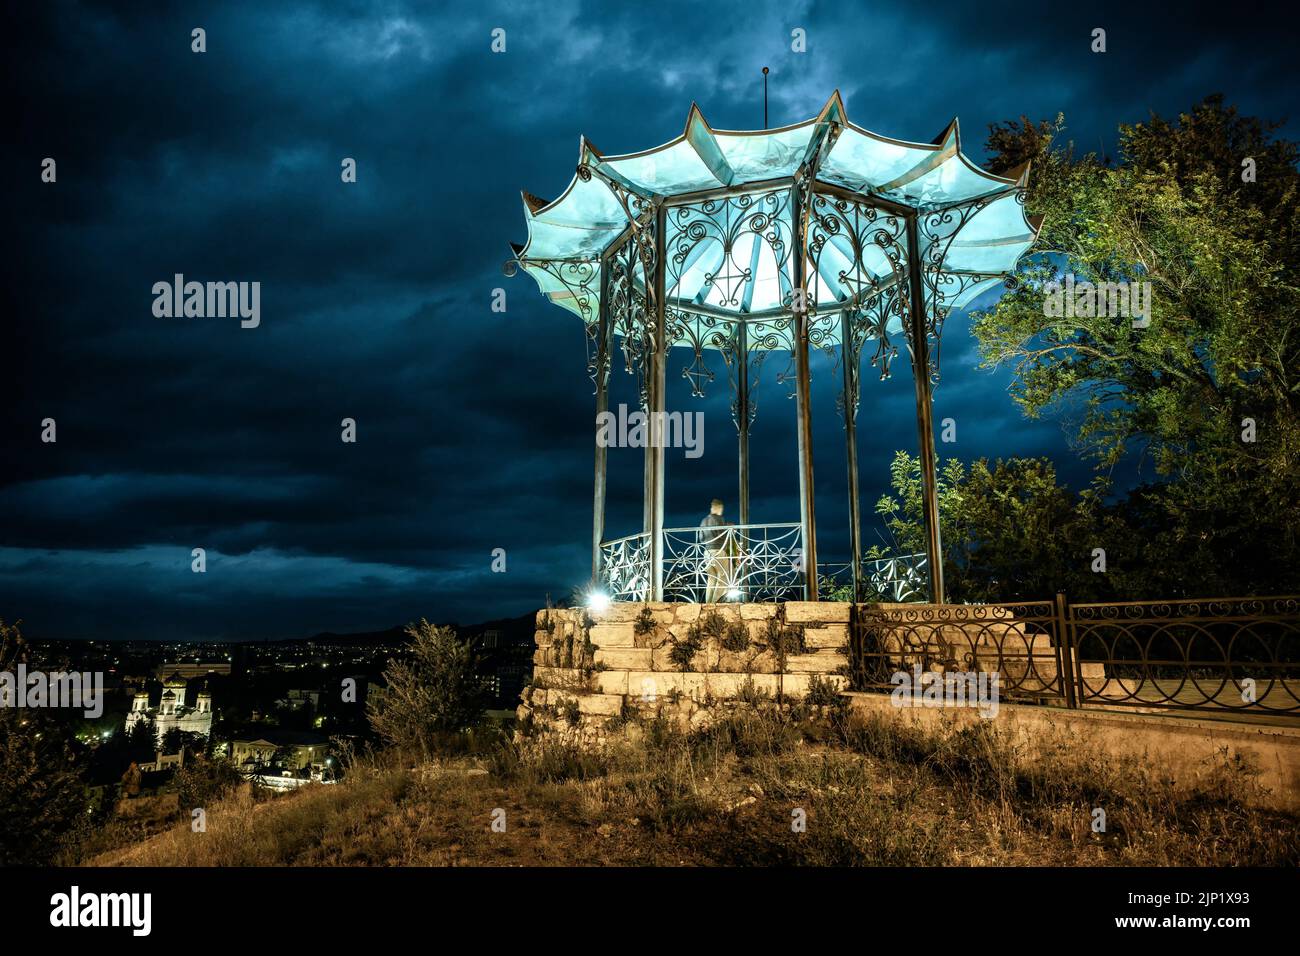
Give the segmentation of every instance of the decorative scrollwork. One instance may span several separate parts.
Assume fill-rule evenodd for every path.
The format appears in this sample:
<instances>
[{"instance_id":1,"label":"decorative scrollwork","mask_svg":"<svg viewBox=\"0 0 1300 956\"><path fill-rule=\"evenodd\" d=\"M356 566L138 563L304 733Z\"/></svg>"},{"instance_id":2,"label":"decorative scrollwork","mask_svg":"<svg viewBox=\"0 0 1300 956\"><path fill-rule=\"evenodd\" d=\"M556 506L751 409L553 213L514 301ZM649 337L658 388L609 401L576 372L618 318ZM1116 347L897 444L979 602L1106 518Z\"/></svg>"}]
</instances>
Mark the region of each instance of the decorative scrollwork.
<instances>
[{"instance_id":1,"label":"decorative scrollwork","mask_svg":"<svg viewBox=\"0 0 1300 956\"><path fill-rule=\"evenodd\" d=\"M749 311L759 252L764 245L774 257L783 290L790 285L788 264L792 243L788 193L783 189L759 193L748 193L671 207L667 217L669 237L666 289L676 289L691 270L700 265L703 269L702 283L692 299L701 303L716 290L714 306L742 313Z\"/></svg>"},{"instance_id":2,"label":"decorative scrollwork","mask_svg":"<svg viewBox=\"0 0 1300 956\"><path fill-rule=\"evenodd\" d=\"M640 533L601 544L601 583L612 601L638 602L647 600L649 595L651 572L650 537L649 533Z\"/></svg>"},{"instance_id":3,"label":"decorative scrollwork","mask_svg":"<svg viewBox=\"0 0 1300 956\"><path fill-rule=\"evenodd\" d=\"M738 430L741 428L741 414L742 398L746 414L746 430L753 424L757 413L756 388L761 367L769 351L750 347L750 326L746 325L742 328L742 321L731 324L728 346L722 352L733 396L731 404L732 419ZM741 361L746 363L745 373L743 377L745 393L742 397Z\"/></svg>"},{"instance_id":4,"label":"decorative scrollwork","mask_svg":"<svg viewBox=\"0 0 1300 956\"><path fill-rule=\"evenodd\" d=\"M664 600L694 602L726 600L750 602L799 599L803 593L800 526L796 524L750 524L708 528L679 528L664 530Z\"/></svg>"},{"instance_id":5,"label":"decorative scrollwork","mask_svg":"<svg viewBox=\"0 0 1300 956\"><path fill-rule=\"evenodd\" d=\"M925 247L917 267L921 270L926 334L930 344L928 351L931 385L937 385L940 377L939 371L942 327L954 301L974 283L992 277L987 275L964 275L945 272L943 266L952 242L970 220L998 196L981 197L964 204L918 213L918 231Z\"/></svg>"}]
</instances>

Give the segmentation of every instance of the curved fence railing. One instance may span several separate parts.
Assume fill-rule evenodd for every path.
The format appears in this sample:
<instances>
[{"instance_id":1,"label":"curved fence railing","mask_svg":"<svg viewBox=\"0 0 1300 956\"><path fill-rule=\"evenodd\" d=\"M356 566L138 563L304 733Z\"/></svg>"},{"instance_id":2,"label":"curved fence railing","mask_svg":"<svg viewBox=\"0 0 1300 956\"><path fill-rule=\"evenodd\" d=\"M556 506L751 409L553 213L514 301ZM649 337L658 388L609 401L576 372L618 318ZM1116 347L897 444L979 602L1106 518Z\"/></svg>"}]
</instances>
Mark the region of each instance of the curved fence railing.
<instances>
[{"instance_id":1,"label":"curved fence railing","mask_svg":"<svg viewBox=\"0 0 1300 956\"><path fill-rule=\"evenodd\" d=\"M1288 713L1300 712L1300 596L1232 598L1070 605L1071 640L1082 669L1094 672L1077 674L1079 702L1115 706Z\"/></svg>"},{"instance_id":2,"label":"curved fence railing","mask_svg":"<svg viewBox=\"0 0 1300 956\"><path fill-rule=\"evenodd\" d=\"M850 688L861 691L893 691L900 683L915 684L914 675L937 675L997 673L1000 695L1007 699L1039 699L1079 706L1300 715L1300 596L1071 604L1060 594L1055 601L976 605L919 605L902 609L856 605L850 644Z\"/></svg>"},{"instance_id":3,"label":"curved fence railing","mask_svg":"<svg viewBox=\"0 0 1300 956\"><path fill-rule=\"evenodd\" d=\"M928 560L924 553L884 558L864 558L861 563L862 577L860 593L854 594L851 563L845 562L819 562L819 576L821 596L825 599L865 602L907 603L926 601L928 594Z\"/></svg>"},{"instance_id":4,"label":"curved fence railing","mask_svg":"<svg viewBox=\"0 0 1300 956\"><path fill-rule=\"evenodd\" d=\"M715 601L772 602L805 598L801 529L797 522L664 529L663 536L663 600L701 603ZM820 564L818 568L822 599L903 603L925 600L927 588L927 561L924 553L862 560L862 593L853 593L851 565L847 562ZM602 543L601 585L612 601L644 601L649 597L652 572L649 533L642 532Z\"/></svg>"},{"instance_id":5,"label":"curved fence railing","mask_svg":"<svg viewBox=\"0 0 1300 956\"><path fill-rule=\"evenodd\" d=\"M921 605L905 608L857 607L850 647L850 687L857 691L892 691L901 683L915 684L915 675L999 673L999 694L1004 698L1057 698L1065 702L1068 692L1061 640L1061 619L1053 602L1022 602L1018 603L975 605Z\"/></svg>"}]
</instances>

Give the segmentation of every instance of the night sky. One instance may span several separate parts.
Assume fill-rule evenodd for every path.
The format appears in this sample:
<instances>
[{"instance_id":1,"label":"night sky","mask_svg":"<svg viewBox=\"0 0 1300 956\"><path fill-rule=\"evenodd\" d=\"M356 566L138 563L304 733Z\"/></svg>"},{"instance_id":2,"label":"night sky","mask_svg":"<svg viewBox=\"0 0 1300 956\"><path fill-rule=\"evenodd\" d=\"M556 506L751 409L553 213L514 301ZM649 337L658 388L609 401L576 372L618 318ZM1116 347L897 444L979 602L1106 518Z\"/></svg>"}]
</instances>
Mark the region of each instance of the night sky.
<instances>
[{"instance_id":1,"label":"night sky","mask_svg":"<svg viewBox=\"0 0 1300 956\"><path fill-rule=\"evenodd\" d=\"M1180 111L1216 91L1248 113L1281 120L1295 103L1294 33L1276 14L1240 2L1191 13L1126 4L1036 4L1024 10L970 2L677 4L511 3L440 4L231 2L188 6L50 1L11 8L4 32L11 118L5 125L4 429L0 433L0 619L23 619L28 637L261 638L384 628L420 617L466 623L525 612L584 583L590 572L593 400L580 321L544 300L528 276L502 277L509 242L527 239L519 189L555 199L573 176L581 133L607 154L644 150L680 134L693 99L716 129L762 127L761 66L770 65L771 126L809 119L838 87L852 121L889 137L928 142L958 115L966 154L981 162L989 122L1062 113L1079 149L1114 151L1116 124ZM1088 479L1060 418L1028 423L1007 396L1007 372L980 370L964 314L947 323L934 417L957 419L958 443L939 447L945 457L1048 455L1074 486ZM705 400L691 399L679 372L690 354L670 356L668 407L706 412L704 457L668 452L667 525L696 524L716 494L735 516L735 438L723 365ZM859 444L867 545L882 539L871 512L895 449L916 450L913 384L904 352L889 382L864 369ZM798 521L794 405L773 382L775 356L764 367L753 439L753 521ZM823 557L847 556L843 433L833 400L839 382L820 358L813 365L819 544ZM156 318L152 286L178 273L199 281L260 281L261 326L245 330L237 318ZM641 450L611 450L610 537L639 531ZM612 402L635 402L631 379L617 366ZM1108 30L1108 53L1088 50L1096 26ZM340 182L342 158L356 158L357 183ZM193 547L207 549L207 573L191 573ZM207 53L191 53L192 28L207 30ZM43 158L57 160L57 183L40 182ZM792 29L806 30L807 53L790 52ZM357 443L339 440L345 417L357 420ZM492 549L506 549L507 572L491 572ZM44 418L56 419L57 443L40 441ZM491 311L493 289L507 290L506 312ZM506 53L491 52L496 27L506 30Z\"/></svg>"}]
</instances>

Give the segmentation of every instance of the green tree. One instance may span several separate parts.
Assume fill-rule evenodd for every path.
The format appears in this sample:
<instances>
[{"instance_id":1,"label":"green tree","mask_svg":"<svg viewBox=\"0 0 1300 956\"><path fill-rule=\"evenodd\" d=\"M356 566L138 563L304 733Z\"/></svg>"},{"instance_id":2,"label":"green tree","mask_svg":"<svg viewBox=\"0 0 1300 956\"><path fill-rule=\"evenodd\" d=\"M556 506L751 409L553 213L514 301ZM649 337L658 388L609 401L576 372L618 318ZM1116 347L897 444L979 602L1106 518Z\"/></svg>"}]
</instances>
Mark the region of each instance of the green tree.
<instances>
[{"instance_id":1,"label":"green tree","mask_svg":"<svg viewBox=\"0 0 1300 956\"><path fill-rule=\"evenodd\" d=\"M479 661L472 643L461 639L453 628L432 625L422 619L419 623L408 626L405 631L411 639L409 659L390 660L384 675L387 687L367 701L368 718L375 732L388 743L409 752L421 754L427 759L443 744L481 722L488 701L478 669Z\"/></svg>"},{"instance_id":2,"label":"green tree","mask_svg":"<svg viewBox=\"0 0 1300 956\"><path fill-rule=\"evenodd\" d=\"M1092 550L1104 537L1119 558L1126 553L1132 537L1092 490L1079 495L1058 482L1051 460L1015 458L991 463L983 457L967 465L950 458L940 467L938 491L945 580L951 601L972 603L1047 599L1060 590L1076 599L1117 597L1128 580L1124 574L1094 575L1091 570ZM891 464L892 493L882 496L875 507L894 543L893 553L924 552L925 544L919 458L899 451Z\"/></svg>"},{"instance_id":3,"label":"green tree","mask_svg":"<svg viewBox=\"0 0 1300 956\"><path fill-rule=\"evenodd\" d=\"M160 746L163 753L169 755L178 754L183 749L188 749L191 753L200 754L206 753L208 748L208 737L201 733L184 730L178 727L173 727L163 734Z\"/></svg>"},{"instance_id":4,"label":"green tree","mask_svg":"<svg viewBox=\"0 0 1300 956\"><path fill-rule=\"evenodd\" d=\"M1009 364L1015 372L1011 395L1030 418L1051 411L1073 418L1076 440L1104 477L1130 452L1152 462L1157 480L1128 501L1128 528L1140 527L1144 560L1160 563L1152 583L1205 591L1253 593L1295 589L1300 560L1300 427L1300 295L1296 282L1300 188L1296 144L1270 137L1273 125L1245 117L1212 96L1173 122L1160 119L1120 128L1121 162L1112 168L1092 154L1077 160L1070 146L1057 143L1063 122L1034 124L1025 119L991 128L989 168L1002 169L1028 158L1035 163L1026 204L1029 214L1045 216L1038 249L1018 267L1018 286L989 311L975 316L973 328L986 366ZM1152 291L1150 327L1134 328L1130 318L1046 315L1044 284L1067 273L1085 282L1150 282ZM1242 159L1256 162L1256 183L1242 182Z\"/></svg>"},{"instance_id":5,"label":"green tree","mask_svg":"<svg viewBox=\"0 0 1300 956\"><path fill-rule=\"evenodd\" d=\"M42 864L51 861L76 823L87 815L90 803L71 738L64 727L39 711L0 707L0 865ZM0 671L13 672L19 663L27 661L27 649L17 624L9 625L0 620Z\"/></svg>"}]
</instances>

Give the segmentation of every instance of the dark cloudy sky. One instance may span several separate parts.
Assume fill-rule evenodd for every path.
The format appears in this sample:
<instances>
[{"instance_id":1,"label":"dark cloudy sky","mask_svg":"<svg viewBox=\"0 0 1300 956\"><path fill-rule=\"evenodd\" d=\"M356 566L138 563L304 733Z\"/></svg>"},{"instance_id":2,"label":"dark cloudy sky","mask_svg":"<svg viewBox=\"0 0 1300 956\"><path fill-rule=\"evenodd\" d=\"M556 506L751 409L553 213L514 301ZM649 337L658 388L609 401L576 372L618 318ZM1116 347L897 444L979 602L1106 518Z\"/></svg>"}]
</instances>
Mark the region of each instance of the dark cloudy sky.
<instances>
[{"instance_id":1,"label":"dark cloudy sky","mask_svg":"<svg viewBox=\"0 0 1300 956\"><path fill-rule=\"evenodd\" d=\"M500 275L509 242L526 239L519 189L553 199L570 182L582 132L607 154L645 149L678 135L693 99L717 128L761 126L760 67L771 66L771 124L808 119L838 87L855 122L896 138L927 141L959 115L967 153L979 162L989 122L1063 113L1080 147L1113 149L1115 124L1178 111L1216 90L1247 112L1280 119L1295 102L1293 33L1276 13L1241 2L1177 14L1171 4L1035 4L1022 11L987 2L805 3L385 3L223 2L188 5L47 1L18 5L7 14L6 206L3 470L0 474L0 619L22 618L31 637L264 637L382 628L419 617L467 622L526 611L582 583L589 573L593 403L579 321L542 300L530 278ZM1025 422L1006 396L1006 374L978 370L965 317L956 315L947 327L935 416L958 419L958 456L1050 455L1073 483L1087 478L1056 421ZM673 355L669 406L705 410L704 458L668 457L668 524L694 524L715 493L734 503L734 439L722 370L707 399L689 407ZM755 430L754 520L797 521L794 409L773 387L769 362ZM860 446L865 507L885 488L889 457L916 444L910 373L904 360L888 383L864 375ZM151 287L173 277L261 282L261 327L241 330L238 320L155 318ZM814 364L818 520L823 554L846 550L842 436L828 368ZM640 451L613 451L609 534L638 531ZM1089 53L1090 31L1107 29L1109 52ZM358 183L340 183L341 158L357 159ZM339 441L343 417L358 421L357 444ZM190 572L191 548L207 549L207 573ZM56 158L57 184L40 183L42 158ZM190 30L206 29L208 52L191 53ZM807 53L789 52L793 28L807 30ZM57 420L57 443L40 442L42 419ZM492 549L506 549L507 573L490 572ZM489 309L495 287L508 290L507 312ZM491 31L506 30L507 52L491 52ZM633 400L620 371L614 402Z\"/></svg>"}]
</instances>

